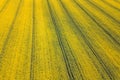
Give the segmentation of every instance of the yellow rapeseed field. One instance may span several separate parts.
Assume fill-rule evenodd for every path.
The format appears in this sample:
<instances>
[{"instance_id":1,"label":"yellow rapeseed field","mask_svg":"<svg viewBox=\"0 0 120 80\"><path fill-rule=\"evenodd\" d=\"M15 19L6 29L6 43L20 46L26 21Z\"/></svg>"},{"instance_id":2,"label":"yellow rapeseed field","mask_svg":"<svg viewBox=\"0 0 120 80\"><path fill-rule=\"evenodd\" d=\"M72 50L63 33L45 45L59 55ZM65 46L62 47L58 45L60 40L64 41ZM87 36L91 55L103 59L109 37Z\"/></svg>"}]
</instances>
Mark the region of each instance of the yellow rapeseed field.
<instances>
[{"instance_id":1,"label":"yellow rapeseed field","mask_svg":"<svg viewBox=\"0 0 120 80\"><path fill-rule=\"evenodd\" d=\"M120 80L120 0L0 0L0 80Z\"/></svg>"}]
</instances>

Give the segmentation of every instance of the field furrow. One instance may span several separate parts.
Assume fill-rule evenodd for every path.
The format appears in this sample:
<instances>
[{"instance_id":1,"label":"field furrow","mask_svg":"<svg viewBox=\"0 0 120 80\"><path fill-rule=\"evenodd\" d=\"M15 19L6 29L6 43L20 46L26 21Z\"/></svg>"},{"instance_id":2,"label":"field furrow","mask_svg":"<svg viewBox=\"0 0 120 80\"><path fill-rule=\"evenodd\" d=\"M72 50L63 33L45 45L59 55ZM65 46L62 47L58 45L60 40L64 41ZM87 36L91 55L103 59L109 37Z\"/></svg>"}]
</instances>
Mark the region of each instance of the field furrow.
<instances>
[{"instance_id":1,"label":"field furrow","mask_svg":"<svg viewBox=\"0 0 120 80\"><path fill-rule=\"evenodd\" d=\"M119 80L120 78L120 16L120 0L1 0L0 3L0 80Z\"/></svg>"}]
</instances>

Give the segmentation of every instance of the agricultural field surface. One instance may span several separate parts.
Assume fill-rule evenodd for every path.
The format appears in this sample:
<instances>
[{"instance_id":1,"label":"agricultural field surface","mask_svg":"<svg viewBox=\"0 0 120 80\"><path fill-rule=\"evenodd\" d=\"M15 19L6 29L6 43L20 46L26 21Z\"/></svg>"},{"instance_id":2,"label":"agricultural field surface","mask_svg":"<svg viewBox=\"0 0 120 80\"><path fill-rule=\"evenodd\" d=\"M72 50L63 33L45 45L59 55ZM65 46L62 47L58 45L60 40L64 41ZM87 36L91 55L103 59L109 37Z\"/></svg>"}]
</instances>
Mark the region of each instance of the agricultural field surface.
<instances>
[{"instance_id":1,"label":"agricultural field surface","mask_svg":"<svg viewBox=\"0 0 120 80\"><path fill-rule=\"evenodd\" d=\"M120 80L120 0L0 0L0 80Z\"/></svg>"}]
</instances>

